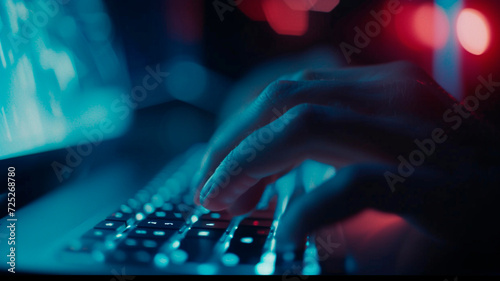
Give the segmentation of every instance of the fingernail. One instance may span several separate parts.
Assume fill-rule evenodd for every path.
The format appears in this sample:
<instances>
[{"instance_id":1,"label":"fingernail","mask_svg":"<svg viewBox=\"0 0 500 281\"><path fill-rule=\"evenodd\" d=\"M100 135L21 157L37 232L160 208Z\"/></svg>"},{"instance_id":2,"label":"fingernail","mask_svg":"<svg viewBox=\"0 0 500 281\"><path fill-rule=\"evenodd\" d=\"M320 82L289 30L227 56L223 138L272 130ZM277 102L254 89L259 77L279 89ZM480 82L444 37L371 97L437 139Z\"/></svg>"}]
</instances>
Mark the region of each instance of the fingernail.
<instances>
[{"instance_id":1,"label":"fingernail","mask_svg":"<svg viewBox=\"0 0 500 281\"><path fill-rule=\"evenodd\" d=\"M200 204L203 205L208 195L209 195L213 188L213 185L209 180L204 186L200 192Z\"/></svg>"}]
</instances>

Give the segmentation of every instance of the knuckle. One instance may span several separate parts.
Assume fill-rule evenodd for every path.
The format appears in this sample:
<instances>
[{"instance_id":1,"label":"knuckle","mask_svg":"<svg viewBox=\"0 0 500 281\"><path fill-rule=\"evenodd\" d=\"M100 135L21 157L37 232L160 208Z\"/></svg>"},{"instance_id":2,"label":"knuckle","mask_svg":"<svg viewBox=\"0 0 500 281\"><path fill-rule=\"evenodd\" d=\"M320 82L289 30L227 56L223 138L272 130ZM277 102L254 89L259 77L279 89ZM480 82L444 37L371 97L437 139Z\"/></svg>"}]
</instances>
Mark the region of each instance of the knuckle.
<instances>
[{"instance_id":1,"label":"knuckle","mask_svg":"<svg viewBox=\"0 0 500 281\"><path fill-rule=\"evenodd\" d=\"M261 103L269 103L275 104L289 96L297 86L297 82L288 80L277 80L270 83L262 93L259 97Z\"/></svg>"},{"instance_id":2,"label":"knuckle","mask_svg":"<svg viewBox=\"0 0 500 281\"><path fill-rule=\"evenodd\" d=\"M315 71L308 69L307 69L299 72L298 75L297 75L300 80L312 80L316 79L317 73Z\"/></svg>"},{"instance_id":3,"label":"knuckle","mask_svg":"<svg viewBox=\"0 0 500 281\"><path fill-rule=\"evenodd\" d=\"M296 106L290 110L291 114L296 117L293 126L300 129L310 129L313 125L317 123L321 120L320 115L320 111L316 105L305 103L307 104L301 104Z\"/></svg>"}]
</instances>

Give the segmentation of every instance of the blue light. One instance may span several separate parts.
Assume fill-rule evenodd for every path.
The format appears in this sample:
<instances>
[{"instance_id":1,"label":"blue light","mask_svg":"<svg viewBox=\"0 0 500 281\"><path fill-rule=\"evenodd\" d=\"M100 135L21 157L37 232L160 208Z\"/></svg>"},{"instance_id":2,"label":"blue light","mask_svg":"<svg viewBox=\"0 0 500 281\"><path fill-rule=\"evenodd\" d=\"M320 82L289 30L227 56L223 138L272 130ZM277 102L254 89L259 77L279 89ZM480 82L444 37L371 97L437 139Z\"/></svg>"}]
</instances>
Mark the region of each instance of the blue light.
<instances>
[{"instance_id":1,"label":"blue light","mask_svg":"<svg viewBox=\"0 0 500 281\"><path fill-rule=\"evenodd\" d=\"M159 253L155 255L154 260L154 264L158 267L163 268L167 266L169 262L169 261L168 257L164 254L163 253Z\"/></svg>"},{"instance_id":2,"label":"blue light","mask_svg":"<svg viewBox=\"0 0 500 281\"><path fill-rule=\"evenodd\" d=\"M162 211L159 211L154 214L158 217L165 217L166 215L166 213Z\"/></svg>"},{"instance_id":3,"label":"blue light","mask_svg":"<svg viewBox=\"0 0 500 281\"><path fill-rule=\"evenodd\" d=\"M221 261L225 266L236 266L239 262L239 258L236 254L232 253L227 253L222 256Z\"/></svg>"},{"instance_id":4,"label":"blue light","mask_svg":"<svg viewBox=\"0 0 500 281\"><path fill-rule=\"evenodd\" d=\"M216 274L217 270L217 266L214 264L210 264L206 263L208 264L202 264L197 267L197 270L198 274L205 275L212 275Z\"/></svg>"},{"instance_id":5,"label":"blue light","mask_svg":"<svg viewBox=\"0 0 500 281\"><path fill-rule=\"evenodd\" d=\"M173 249L177 249L180 245L180 241L178 240L177 240L172 243L172 247Z\"/></svg>"},{"instance_id":6,"label":"blue light","mask_svg":"<svg viewBox=\"0 0 500 281\"><path fill-rule=\"evenodd\" d=\"M155 231L154 230L153 235L158 236L165 236L165 232L163 231Z\"/></svg>"},{"instance_id":7,"label":"blue light","mask_svg":"<svg viewBox=\"0 0 500 281\"><path fill-rule=\"evenodd\" d=\"M151 203L146 203L144 206L144 210L146 214L150 214L154 212L155 208L154 207Z\"/></svg>"},{"instance_id":8,"label":"blue light","mask_svg":"<svg viewBox=\"0 0 500 281\"><path fill-rule=\"evenodd\" d=\"M139 213L136 214L136 220L139 221L143 220L145 218L144 214L143 214L139 212Z\"/></svg>"},{"instance_id":9,"label":"blue light","mask_svg":"<svg viewBox=\"0 0 500 281\"><path fill-rule=\"evenodd\" d=\"M209 234L209 231L199 231L198 234L198 236L209 236L210 232Z\"/></svg>"},{"instance_id":10,"label":"blue light","mask_svg":"<svg viewBox=\"0 0 500 281\"><path fill-rule=\"evenodd\" d=\"M274 263L276 259L276 254L273 252L268 252L264 254L262 258L262 262L272 264L274 267Z\"/></svg>"},{"instance_id":11,"label":"blue light","mask_svg":"<svg viewBox=\"0 0 500 281\"><path fill-rule=\"evenodd\" d=\"M321 273L321 268L318 263L311 263L304 266L302 273L305 275L317 275Z\"/></svg>"},{"instance_id":12,"label":"blue light","mask_svg":"<svg viewBox=\"0 0 500 281\"><path fill-rule=\"evenodd\" d=\"M177 264L181 264L183 263L187 260L188 256L188 255L184 250L178 249L172 252L170 257L173 263Z\"/></svg>"},{"instance_id":13,"label":"blue light","mask_svg":"<svg viewBox=\"0 0 500 281\"><path fill-rule=\"evenodd\" d=\"M256 274L261 275L269 275L274 273L275 267L274 265L276 260L276 254L273 252L266 252L262 257L260 262L255 266L255 270Z\"/></svg>"},{"instance_id":14,"label":"blue light","mask_svg":"<svg viewBox=\"0 0 500 281\"><path fill-rule=\"evenodd\" d=\"M196 223L198 221L198 217L194 215L193 216L192 215L190 219L192 223Z\"/></svg>"},{"instance_id":15,"label":"blue light","mask_svg":"<svg viewBox=\"0 0 500 281\"><path fill-rule=\"evenodd\" d=\"M242 237L240 240L241 242L247 244L251 244L253 242L253 238L251 237Z\"/></svg>"},{"instance_id":16,"label":"blue light","mask_svg":"<svg viewBox=\"0 0 500 281\"><path fill-rule=\"evenodd\" d=\"M255 267L255 270L256 274L261 275L271 275L274 271L274 265L267 263L263 262L259 262Z\"/></svg>"}]
</instances>

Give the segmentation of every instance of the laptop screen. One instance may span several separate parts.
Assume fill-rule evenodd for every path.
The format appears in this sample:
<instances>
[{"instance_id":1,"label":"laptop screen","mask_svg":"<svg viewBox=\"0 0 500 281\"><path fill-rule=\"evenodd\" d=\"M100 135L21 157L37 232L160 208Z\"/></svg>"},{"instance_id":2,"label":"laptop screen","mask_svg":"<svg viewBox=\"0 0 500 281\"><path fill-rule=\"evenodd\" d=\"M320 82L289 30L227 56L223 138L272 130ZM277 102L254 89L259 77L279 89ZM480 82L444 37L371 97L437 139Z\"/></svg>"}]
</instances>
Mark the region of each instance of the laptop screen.
<instances>
[{"instance_id":1,"label":"laptop screen","mask_svg":"<svg viewBox=\"0 0 500 281\"><path fill-rule=\"evenodd\" d=\"M92 141L90 134L97 129L101 131L103 138L112 138L124 133L131 115L115 110L120 97L128 86L128 78L121 51L117 46L110 20L101 1L25 1L8 0L0 2L0 160L75 145L81 142Z\"/></svg>"}]
</instances>

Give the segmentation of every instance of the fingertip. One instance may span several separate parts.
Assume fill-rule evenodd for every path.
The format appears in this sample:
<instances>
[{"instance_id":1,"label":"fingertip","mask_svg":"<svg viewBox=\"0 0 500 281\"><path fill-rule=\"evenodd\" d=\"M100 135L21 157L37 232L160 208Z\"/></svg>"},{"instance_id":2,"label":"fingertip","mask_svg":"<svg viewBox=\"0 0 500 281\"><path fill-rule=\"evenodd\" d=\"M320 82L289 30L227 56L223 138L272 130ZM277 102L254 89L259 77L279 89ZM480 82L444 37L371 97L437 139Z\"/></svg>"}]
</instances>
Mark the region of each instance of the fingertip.
<instances>
[{"instance_id":1,"label":"fingertip","mask_svg":"<svg viewBox=\"0 0 500 281\"><path fill-rule=\"evenodd\" d=\"M296 214L295 210L287 210L283 215L280 220L277 230L276 234L277 242L276 247L278 252L285 252L294 251L304 246L299 243L303 242L307 233L307 229L300 214Z\"/></svg>"},{"instance_id":2,"label":"fingertip","mask_svg":"<svg viewBox=\"0 0 500 281\"><path fill-rule=\"evenodd\" d=\"M265 190L269 183L273 181L273 177L270 177L262 179L244 193L238 197L232 205L228 208L228 212L236 216L244 214L249 212L253 210L257 206L260 201Z\"/></svg>"}]
</instances>

